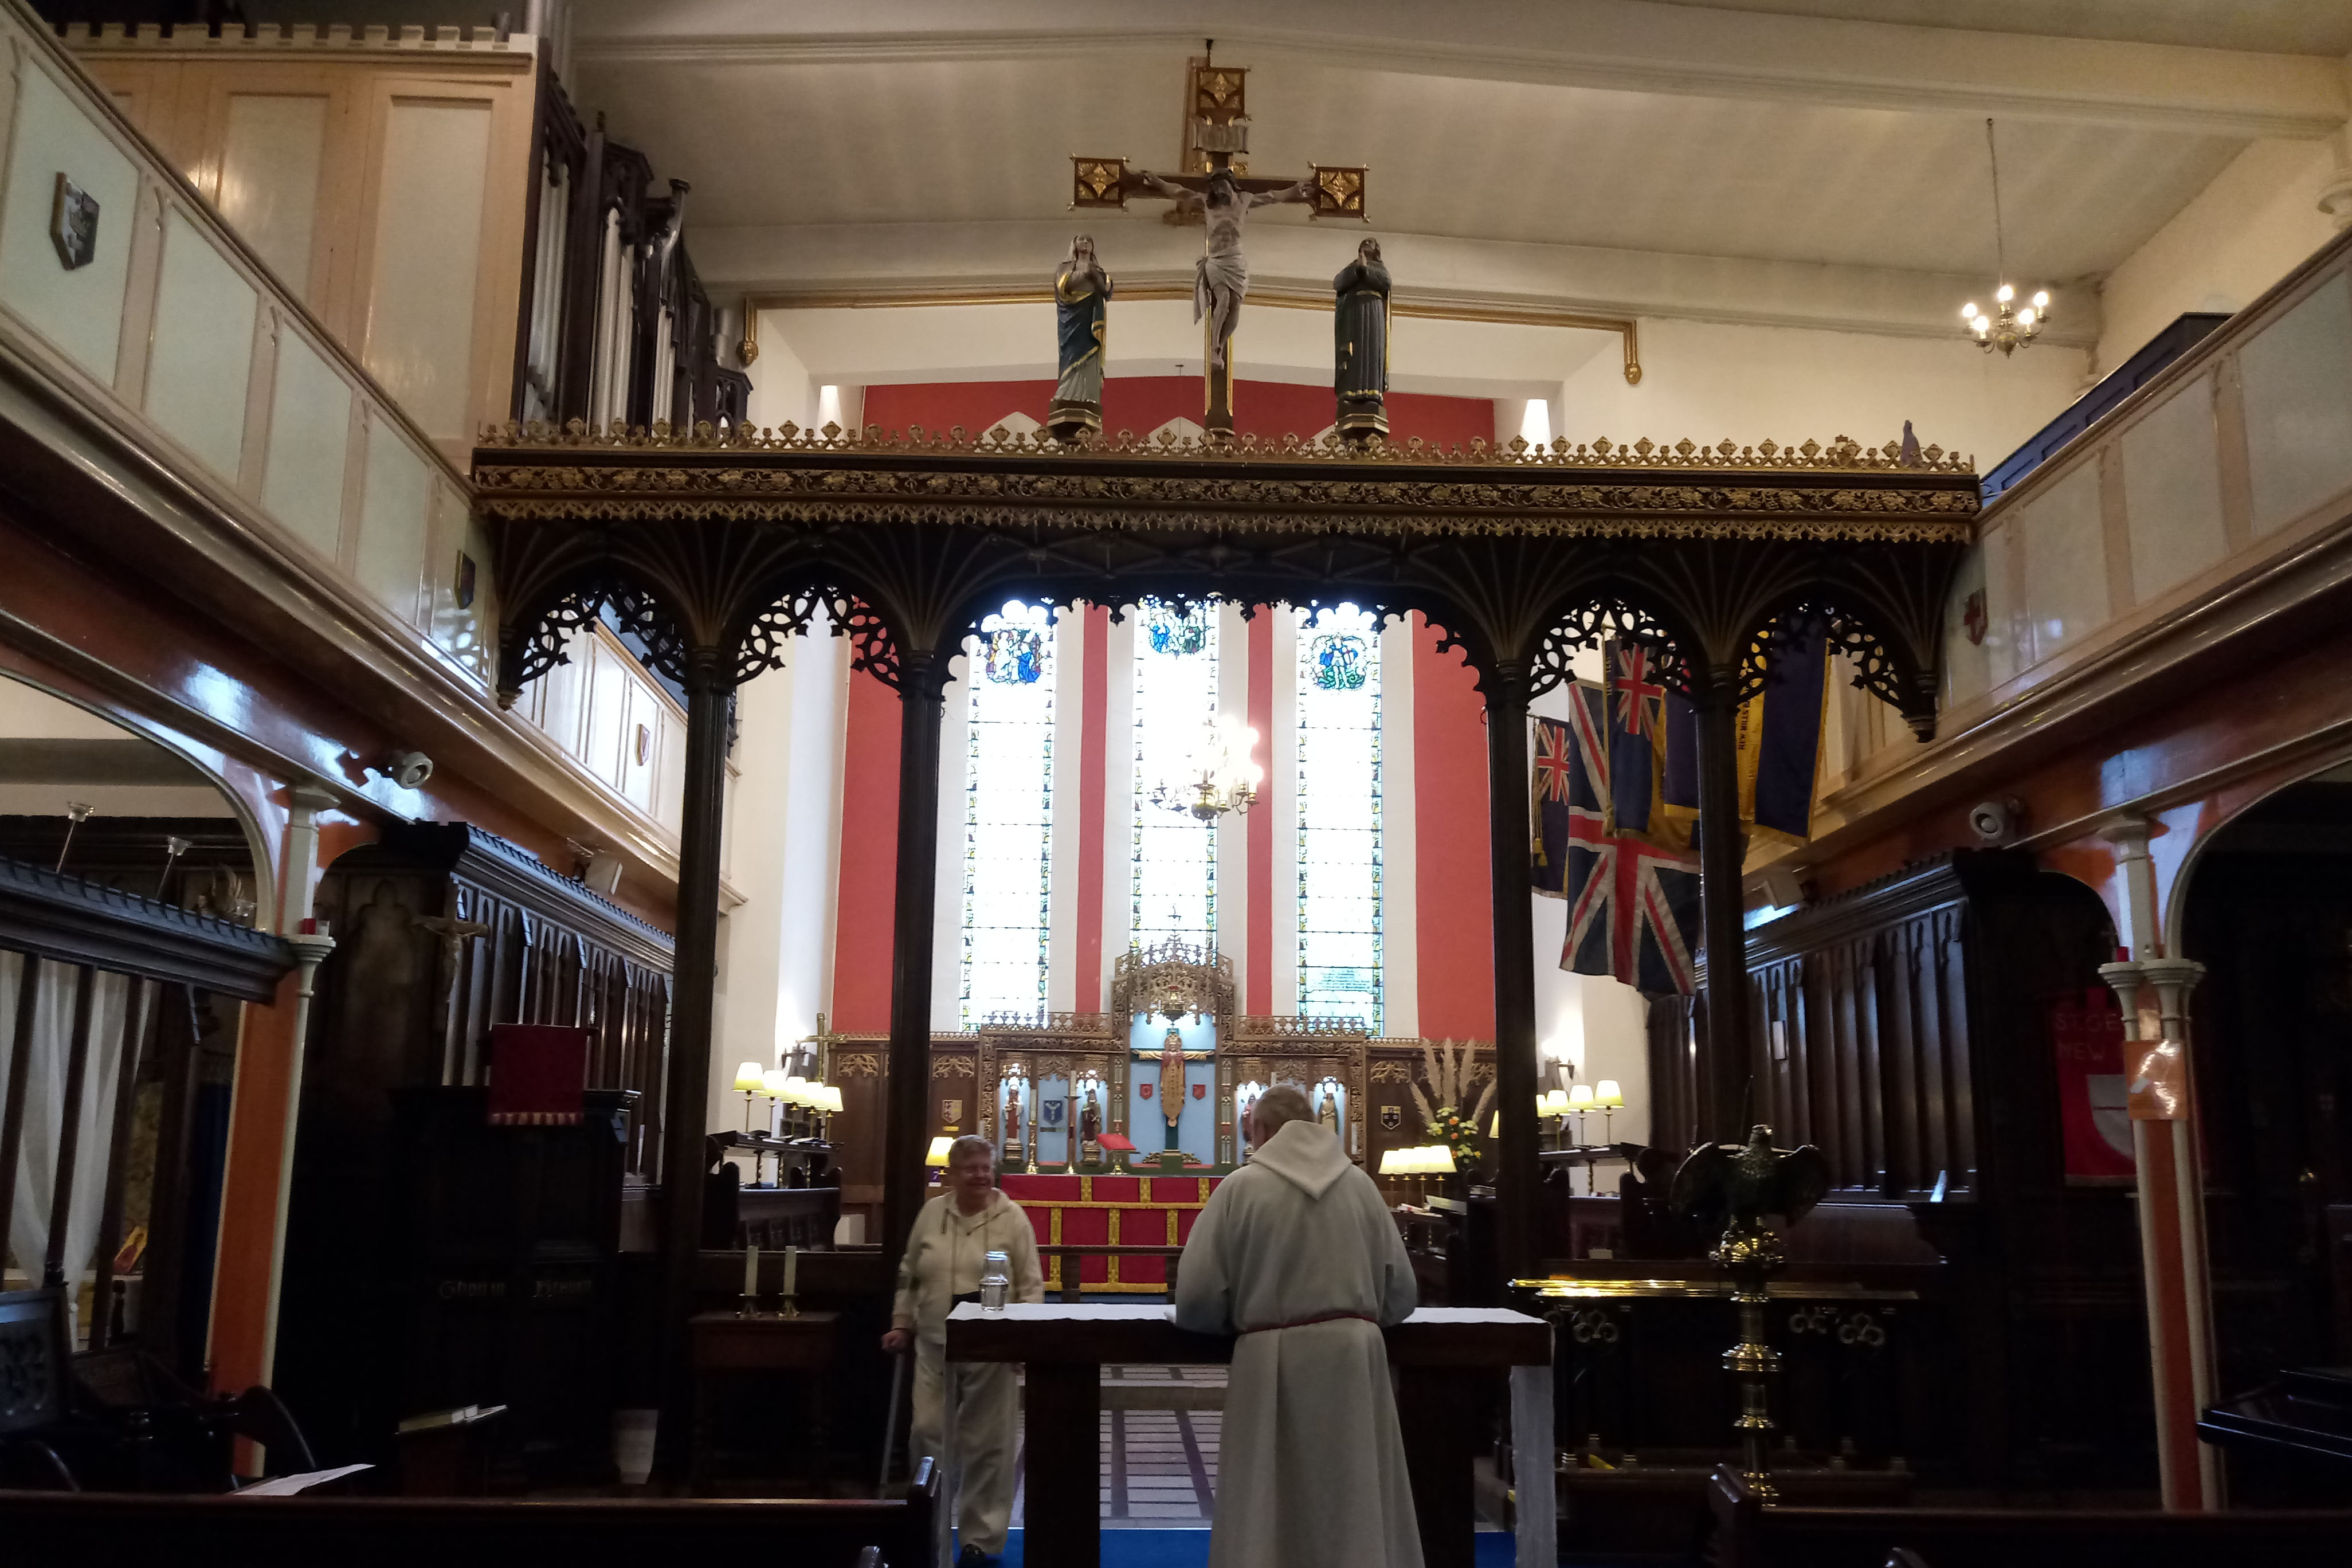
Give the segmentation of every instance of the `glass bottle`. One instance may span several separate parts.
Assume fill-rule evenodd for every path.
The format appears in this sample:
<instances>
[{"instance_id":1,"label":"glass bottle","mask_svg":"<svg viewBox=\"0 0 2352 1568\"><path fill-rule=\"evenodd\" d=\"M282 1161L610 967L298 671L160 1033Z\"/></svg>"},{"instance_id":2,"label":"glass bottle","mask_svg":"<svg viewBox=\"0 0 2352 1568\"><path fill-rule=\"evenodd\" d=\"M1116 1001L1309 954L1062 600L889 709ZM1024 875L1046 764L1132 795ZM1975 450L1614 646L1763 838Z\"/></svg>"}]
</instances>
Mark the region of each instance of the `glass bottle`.
<instances>
[{"instance_id":1,"label":"glass bottle","mask_svg":"<svg viewBox=\"0 0 2352 1568\"><path fill-rule=\"evenodd\" d=\"M1010 1287L1008 1253L1001 1250L991 1250L985 1254L983 1273L981 1283L982 1306L984 1312L990 1314L1001 1314L1005 1310Z\"/></svg>"}]
</instances>

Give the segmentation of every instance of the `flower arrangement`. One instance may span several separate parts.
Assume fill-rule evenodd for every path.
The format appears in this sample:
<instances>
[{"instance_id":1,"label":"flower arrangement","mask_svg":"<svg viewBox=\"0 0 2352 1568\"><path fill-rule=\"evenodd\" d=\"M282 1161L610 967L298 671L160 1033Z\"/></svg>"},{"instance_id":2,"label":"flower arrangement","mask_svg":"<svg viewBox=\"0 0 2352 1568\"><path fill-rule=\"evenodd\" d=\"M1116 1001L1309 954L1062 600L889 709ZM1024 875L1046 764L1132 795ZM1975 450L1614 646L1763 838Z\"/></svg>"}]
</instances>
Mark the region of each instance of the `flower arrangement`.
<instances>
[{"instance_id":1,"label":"flower arrangement","mask_svg":"<svg viewBox=\"0 0 2352 1568\"><path fill-rule=\"evenodd\" d=\"M1425 1072L1436 1103L1418 1081L1410 1086L1432 1137L1448 1147L1458 1169L1475 1163L1480 1153L1479 1125L1486 1116L1496 1089L1489 1076L1473 1099L1473 1049L1468 1042L1459 1045L1449 1038L1439 1045L1423 1044Z\"/></svg>"}]
</instances>

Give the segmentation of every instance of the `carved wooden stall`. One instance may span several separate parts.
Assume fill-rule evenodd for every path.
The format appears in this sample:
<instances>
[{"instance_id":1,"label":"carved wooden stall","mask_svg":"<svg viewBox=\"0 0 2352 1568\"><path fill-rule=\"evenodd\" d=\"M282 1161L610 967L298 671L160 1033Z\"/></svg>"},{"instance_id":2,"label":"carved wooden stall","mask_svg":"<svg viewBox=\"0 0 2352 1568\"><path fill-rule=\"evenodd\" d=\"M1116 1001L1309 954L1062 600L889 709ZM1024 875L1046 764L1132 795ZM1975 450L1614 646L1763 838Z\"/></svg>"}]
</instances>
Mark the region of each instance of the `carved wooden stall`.
<instances>
[{"instance_id":1,"label":"carved wooden stall","mask_svg":"<svg viewBox=\"0 0 2352 1568\"><path fill-rule=\"evenodd\" d=\"M670 938L500 839L464 824L394 826L380 842L348 852L325 871L313 908L337 936L310 1012L289 1215L277 1380L323 1456L379 1457L397 1419L446 1404L477 1402L450 1364L493 1369L479 1336L491 1336L519 1386L563 1375L611 1330L620 1211L661 1178L663 1094L670 982ZM500 1022L579 1026L591 1031L587 1129L495 1129L518 1144L531 1133L540 1177L495 1175L518 1195L513 1215L467 1223L463 1193L446 1193L448 1161L480 1165L493 1157L455 1133L444 1101L478 1103L490 1026ZM431 1318L478 1289L521 1314L548 1299L532 1272L559 1260L573 1266L559 1290L577 1322L562 1335L527 1333L503 1315L471 1312L476 1337ZM605 1462L607 1438L575 1427L546 1437L564 1451L550 1460ZM410 1295L420 1278L437 1273L462 1281L421 1305ZM555 1131L583 1139L592 1131L597 1148L556 1147ZM509 1423L519 1436L534 1431L534 1413L523 1408ZM412 1358L407 1349L428 1340L438 1351ZM453 1225L476 1239L451 1242Z\"/></svg>"},{"instance_id":2,"label":"carved wooden stall","mask_svg":"<svg viewBox=\"0 0 2352 1568\"><path fill-rule=\"evenodd\" d=\"M212 1232L205 1199L217 1205L216 1171L208 1173L199 1131L206 1053L199 1044L215 998L270 1001L295 959L283 941L248 927L19 860L0 858L0 951L21 956L6 977L0 1096L0 1225L6 1225L21 1192L46 1196L40 1231L12 1228L30 1285L65 1286L89 1349L104 1348L121 1331L171 1369L199 1350L211 1279ZM129 1279L119 1292L115 1263L131 1223L145 1232L147 1248L129 1248ZM47 1055L54 1094L33 1081L32 1065Z\"/></svg>"},{"instance_id":3,"label":"carved wooden stall","mask_svg":"<svg viewBox=\"0 0 2352 1568\"><path fill-rule=\"evenodd\" d=\"M1807 1229L1841 1215L1822 1266L1851 1279L1874 1268L1942 1259L1949 1308L1927 1359L1947 1450L1909 1455L1915 1464L1948 1467L1979 1483L2138 1485L2152 1474L2147 1363L2128 1178L2068 1173L2057 1029L2063 1009L2105 1001L2096 971L2114 943L2105 906L2077 882L2037 869L2022 851L1957 851L1763 925L1748 933L1754 1120L1771 1123L1780 1144L1814 1142L1829 1156L1836 1184L1830 1203L1791 1232L1791 1253L1805 1256ZM1652 1004L1650 1053L1657 1144L1677 1150L1694 1140L1688 1058L1694 1010L1668 1000Z\"/></svg>"}]
</instances>

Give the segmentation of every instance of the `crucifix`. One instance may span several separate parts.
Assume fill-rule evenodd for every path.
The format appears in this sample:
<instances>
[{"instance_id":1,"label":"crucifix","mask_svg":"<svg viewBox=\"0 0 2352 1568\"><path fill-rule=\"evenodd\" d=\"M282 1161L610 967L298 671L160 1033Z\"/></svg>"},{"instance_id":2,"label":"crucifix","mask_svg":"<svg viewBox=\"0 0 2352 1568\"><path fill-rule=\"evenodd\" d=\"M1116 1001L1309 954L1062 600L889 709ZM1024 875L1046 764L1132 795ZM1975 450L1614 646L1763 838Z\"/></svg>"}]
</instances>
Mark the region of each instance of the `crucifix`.
<instances>
[{"instance_id":1,"label":"crucifix","mask_svg":"<svg viewBox=\"0 0 2352 1568\"><path fill-rule=\"evenodd\" d=\"M1157 1091L1166 1126L1164 1149L1171 1151L1179 1149L1178 1135L1179 1122L1186 1094L1185 1063L1213 1058L1214 1050L1186 1050L1178 1029L1170 1026L1160 1047L1134 1050L1136 1058L1158 1060L1160 1070Z\"/></svg>"},{"instance_id":2,"label":"crucifix","mask_svg":"<svg viewBox=\"0 0 2352 1568\"><path fill-rule=\"evenodd\" d=\"M1258 206L1294 202L1307 204L1311 216L1341 216L1369 220L1365 210L1365 167L1313 165L1307 177L1294 180L1250 175L1234 158L1249 151L1244 68L1217 67L1205 56L1189 62L1190 86L1182 172L1170 176L1131 167L1128 159L1073 156L1073 207L1123 208L1131 194L1174 201L1179 217L1201 216L1206 231L1204 254L1195 267L1194 319L1204 321L1204 426L1212 438L1233 437L1232 341L1248 284L1248 269L1240 245L1245 215Z\"/></svg>"}]
</instances>

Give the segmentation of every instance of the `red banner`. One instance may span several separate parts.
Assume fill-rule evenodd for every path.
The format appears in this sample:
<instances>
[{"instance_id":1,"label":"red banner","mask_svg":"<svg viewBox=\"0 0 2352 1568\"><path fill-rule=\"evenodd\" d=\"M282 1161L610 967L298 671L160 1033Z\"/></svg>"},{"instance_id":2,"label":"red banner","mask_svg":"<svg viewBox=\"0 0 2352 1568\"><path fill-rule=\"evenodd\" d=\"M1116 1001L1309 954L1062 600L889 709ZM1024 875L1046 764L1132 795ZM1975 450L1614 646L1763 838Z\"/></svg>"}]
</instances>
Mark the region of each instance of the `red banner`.
<instances>
[{"instance_id":1,"label":"red banner","mask_svg":"<svg viewBox=\"0 0 2352 1568\"><path fill-rule=\"evenodd\" d=\"M2066 1175L2072 1177L2128 1177L2135 1173L2124 1058L2123 1024L2117 999L2103 984L2054 1000L2050 1006L2048 1026L2057 1075Z\"/></svg>"}]
</instances>

